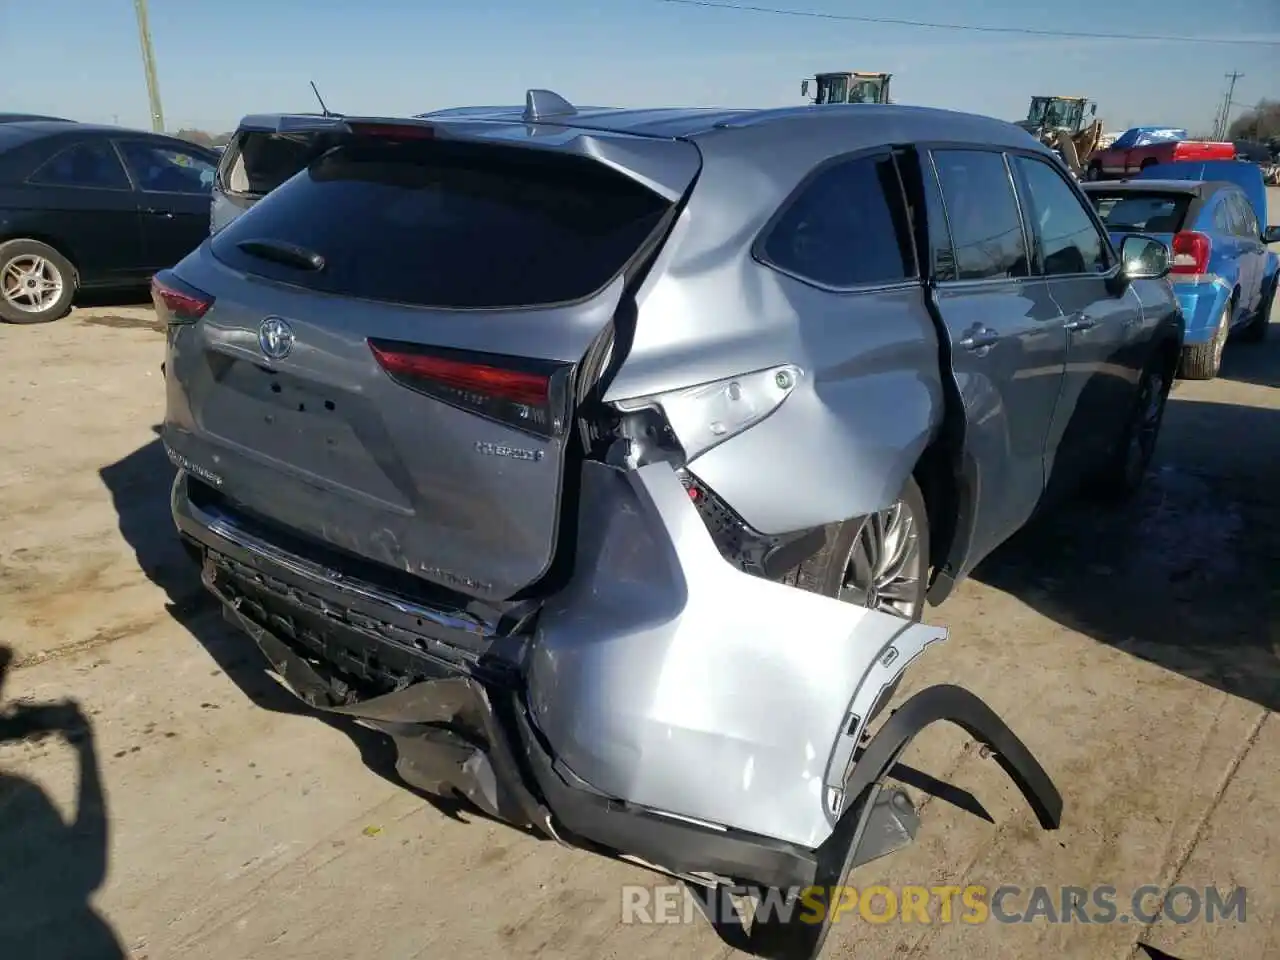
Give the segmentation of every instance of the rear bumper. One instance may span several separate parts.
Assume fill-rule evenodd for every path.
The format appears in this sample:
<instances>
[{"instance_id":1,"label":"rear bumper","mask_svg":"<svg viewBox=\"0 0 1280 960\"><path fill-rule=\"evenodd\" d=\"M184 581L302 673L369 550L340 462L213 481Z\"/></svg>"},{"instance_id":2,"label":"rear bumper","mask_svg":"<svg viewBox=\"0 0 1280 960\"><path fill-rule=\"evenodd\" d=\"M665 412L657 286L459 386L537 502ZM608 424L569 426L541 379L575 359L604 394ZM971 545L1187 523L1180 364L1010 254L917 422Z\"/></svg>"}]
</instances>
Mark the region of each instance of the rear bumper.
<instances>
[{"instance_id":1,"label":"rear bumper","mask_svg":"<svg viewBox=\"0 0 1280 960\"><path fill-rule=\"evenodd\" d=\"M202 557L204 581L296 695L317 709L359 718L395 738L401 775L412 784L437 793L459 792L495 817L598 852L636 859L678 875L787 888L822 882L822 864L850 860L836 848L864 835L845 826L880 809L862 802L901 751L871 754L879 735L857 753L868 721L911 660L945 633L741 574L724 562L674 473L663 464L628 473L588 464L582 483L578 572L567 588L543 605L534 624L485 624L457 612L437 611L280 550L237 523L236 516L192 503L183 471L173 485L173 514L179 530ZM960 722L991 745L1009 744L1035 807L1055 822L1061 803L1044 773L991 711L975 714L966 700ZM941 687L916 696L936 705L882 727L896 742L957 711Z\"/></svg>"},{"instance_id":2,"label":"rear bumper","mask_svg":"<svg viewBox=\"0 0 1280 960\"><path fill-rule=\"evenodd\" d=\"M1225 281L1216 276L1206 276L1190 281L1178 281L1173 284L1174 291L1185 319L1184 345L1206 344L1212 337L1231 292Z\"/></svg>"}]
</instances>

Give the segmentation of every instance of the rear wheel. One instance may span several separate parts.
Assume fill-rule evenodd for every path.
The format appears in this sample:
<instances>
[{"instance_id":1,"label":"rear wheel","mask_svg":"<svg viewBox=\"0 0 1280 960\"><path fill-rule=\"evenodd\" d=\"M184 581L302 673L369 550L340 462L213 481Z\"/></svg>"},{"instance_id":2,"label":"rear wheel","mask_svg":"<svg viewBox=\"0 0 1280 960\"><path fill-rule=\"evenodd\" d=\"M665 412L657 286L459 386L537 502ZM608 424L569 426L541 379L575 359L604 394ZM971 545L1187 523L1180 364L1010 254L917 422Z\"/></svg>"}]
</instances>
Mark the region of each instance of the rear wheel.
<instances>
[{"instance_id":1,"label":"rear wheel","mask_svg":"<svg viewBox=\"0 0 1280 960\"><path fill-rule=\"evenodd\" d=\"M1223 351L1230 331L1230 323L1234 308L1234 298L1225 305L1211 338L1205 343L1184 347L1181 359L1180 375L1183 379L1198 380L1209 380L1216 377L1220 369Z\"/></svg>"},{"instance_id":2,"label":"rear wheel","mask_svg":"<svg viewBox=\"0 0 1280 960\"><path fill-rule=\"evenodd\" d=\"M1086 172L1086 179L1090 181L1099 181L1102 177L1102 170L1099 162L1093 161L1088 166Z\"/></svg>"},{"instance_id":3,"label":"rear wheel","mask_svg":"<svg viewBox=\"0 0 1280 960\"><path fill-rule=\"evenodd\" d=\"M1132 496L1142 484L1154 454L1171 385L1172 362L1161 356L1156 356L1143 374L1123 437L1112 458L1098 478L1098 492L1107 499L1121 500Z\"/></svg>"},{"instance_id":4,"label":"rear wheel","mask_svg":"<svg viewBox=\"0 0 1280 960\"><path fill-rule=\"evenodd\" d=\"M913 621L919 621L923 615L929 572L929 523L923 496L915 479L909 477L898 499L887 508L865 517L848 520L829 527L825 546L785 577L784 581L810 591Z\"/></svg>"},{"instance_id":5,"label":"rear wheel","mask_svg":"<svg viewBox=\"0 0 1280 960\"><path fill-rule=\"evenodd\" d=\"M1272 280L1262 298L1258 310L1245 327L1238 333L1238 339L1242 342L1255 343L1263 341L1267 334L1274 305L1278 285L1280 285L1280 272Z\"/></svg>"},{"instance_id":6,"label":"rear wheel","mask_svg":"<svg viewBox=\"0 0 1280 960\"><path fill-rule=\"evenodd\" d=\"M17 324L37 324L59 319L68 312L75 292L76 280L74 268L58 251L39 241L19 239L0 243L0 320Z\"/></svg>"},{"instance_id":7,"label":"rear wheel","mask_svg":"<svg viewBox=\"0 0 1280 960\"><path fill-rule=\"evenodd\" d=\"M1139 170L1140 172L1150 167L1157 165L1158 161L1153 158L1146 158L1140 163Z\"/></svg>"}]
</instances>

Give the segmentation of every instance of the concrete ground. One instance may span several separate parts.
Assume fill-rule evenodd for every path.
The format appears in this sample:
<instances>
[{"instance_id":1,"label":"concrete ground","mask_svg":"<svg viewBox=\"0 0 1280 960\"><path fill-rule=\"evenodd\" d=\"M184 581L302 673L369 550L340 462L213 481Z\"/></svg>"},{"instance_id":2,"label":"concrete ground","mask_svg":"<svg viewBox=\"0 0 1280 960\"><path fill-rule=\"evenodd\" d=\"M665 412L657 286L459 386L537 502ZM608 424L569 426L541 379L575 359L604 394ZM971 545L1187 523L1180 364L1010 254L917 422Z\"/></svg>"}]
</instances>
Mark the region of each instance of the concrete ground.
<instances>
[{"instance_id":1,"label":"concrete ground","mask_svg":"<svg viewBox=\"0 0 1280 960\"><path fill-rule=\"evenodd\" d=\"M266 674L249 640L223 625L172 537L166 499L170 470L153 430L162 417L162 330L143 306L83 308L51 327L0 327L0 639L13 653L4 698L46 707L40 724L53 732L0 744L0 942L27 948L1 955L53 958L393 958L506 955L590 960L737 956L705 923L622 924L623 885L664 882L641 870L545 843L413 794L397 782L386 745L366 730L306 714ZM1121 915L1139 886L1247 887L1245 922L1065 924L870 923L853 913L833 934L825 957L1143 957L1142 943L1184 960L1280 957L1280 581L1280 331L1263 345L1229 345L1218 381L1179 384L1171 400L1154 475L1138 502L1119 511L1084 504L1036 523L1004 547L930 619L951 628L951 639L915 667L912 685L952 679L983 695L1042 759L1067 801L1062 830L1045 834L1003 774L959 730L934 728L909 751L904 776L924 807L916 845L855 872L853 885L1115 886ZM56 911L55 938L35 945L23 930Z\"/></svg>"}]
</instances>

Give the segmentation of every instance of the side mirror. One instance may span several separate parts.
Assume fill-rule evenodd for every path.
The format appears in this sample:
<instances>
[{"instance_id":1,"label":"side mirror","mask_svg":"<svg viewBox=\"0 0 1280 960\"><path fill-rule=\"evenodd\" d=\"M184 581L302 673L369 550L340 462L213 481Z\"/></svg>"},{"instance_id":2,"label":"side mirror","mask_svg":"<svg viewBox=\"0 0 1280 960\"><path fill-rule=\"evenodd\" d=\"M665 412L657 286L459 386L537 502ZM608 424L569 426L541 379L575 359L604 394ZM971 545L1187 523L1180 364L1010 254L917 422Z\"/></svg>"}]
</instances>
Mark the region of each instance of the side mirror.
<instances>
[{"instance_id":1,"label":"side mirror","mask_svg":"<svg viewBox=\"0 0 1280 960\"><path fill-rule=\"evenodd\" d=\"M1096 116L1097 110L1097 103L1091 104L1090 109L1090 116Z\"/></svg>"},{"instance_id":2,"label":"side mirror","mask_svg":"<svg viewBox=\"0 0 1280 960\"><path fill-rule=\"evenodd\" d=\"M808 96L809 86L809 80L803 80L801 84L801 96Z\"/></svg>"},{"instance_id":3,"label":"side mirror","mask_svg":"<svg viewBox=\"0 0 1280 960\"><path fill-rule=\"evenodd\" d=\"M1263 243L1272 244L1280 243L1280 226L1271 225L1264 229L1262 236Z\"/></svg>"},{"instance_id":4,"label":"side mirror","mask_svg":"<svg viewBox=\"0 0 1280 960\"><path fill-rule=\"evenodd\" d=\"M1148 237L1133 235L1124 238L1121 245L1120 253L1123 275L1130 280L1143 279L1159 279L1165 277L1170 273L1171 267L1169 248L1159 241Z\"/></svg>"}]
</instances>

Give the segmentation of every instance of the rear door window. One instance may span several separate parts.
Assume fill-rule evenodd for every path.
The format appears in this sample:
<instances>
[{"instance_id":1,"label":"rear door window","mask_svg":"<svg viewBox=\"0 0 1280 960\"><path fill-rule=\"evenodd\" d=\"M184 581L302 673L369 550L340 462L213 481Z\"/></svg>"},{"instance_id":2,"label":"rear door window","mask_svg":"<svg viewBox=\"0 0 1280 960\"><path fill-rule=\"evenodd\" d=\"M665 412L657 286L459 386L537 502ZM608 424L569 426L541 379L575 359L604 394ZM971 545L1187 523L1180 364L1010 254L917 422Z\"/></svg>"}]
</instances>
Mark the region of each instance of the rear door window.
<instances>
[{"instance_id":1,"label":"rear door window","mask_svg":"<svg viewBox=\"0 0 1280 960\"><path fill-rule=\"evenodd\" d=\"M216 168L207 160L194 152L149 141L124 140L117 143L139 189L148 192L195 194L209 193Z\"/></svg>"},{"instance_id":2,"label":"rear door window","mask_svg":"<svg viewBox=\"0 0 1280 960\"><path fill-rule=\"evenodd\" d=\"M955 261L955 277L960 280L1006 279L1029 276L1030 271L1022 221L1012 182L1002 153L976 150L934 150L933 156L950 230Z\"/></svg>"},{"instance_id":3,"label":"rear door window","mask_svg":"<svg viewBox=\"0 0 1280 960\"><path fill-rule=\"evenodd\" d=\"M213 255L235 269L330 294L422 306L489 309L555 304L583 299L604 287L640 252L669 209L666 201L639 183L593 160L546 151L464 143L357 140L332 148L213 237ZM270 255L272 247L295 251L283 260ZM315 256L308 268L296 253Z\"/></svg>"},{"instance_id":4,"label":"rear door window","mask_svg":"<svg viewBox=\"0 0 1280 960\"><path fill-rule=\"evenodd\" d=\"M1127 232L1176 233L1182 230L1191 199L1188 193L1142 193L1127 191L1109 195L1094 193L1089 195L1100 218L1110 231L1118 233Z\"/></svg>"},{"instance_id":5,"label":"rear door window","mask_svg":"<svg viewBox=\"0 0 1280 960\"><path fill-rule=\"evenodd\" d=\"M1241 194L1232 192L1227 194L1227 199L1230 206L1232 227L1235 235L1242 238L1257 239L1260 234L1248 200Z\"/></svg>"},{"instance_id":6,"label":"rear door window","mask_svg":"<svg viewBox=\"0 0 1280 960\"><path fill-rule=\"evenodd\" d=\"M783 211L766 236L758 254L766 263L799 279L838 289L863 285L901 282L916 277L916 266L908 214L894 160L888 153L835 163L816 174Z\"/></svg>"},{"instance_id":7,"label":"rear door window","mask_svg":"<svg viewBox=\"0 0 1280 960\"><path fill-rule=\"evenodd\" d=\"M110 142L102 140L79 143L64 149L42 164L28 179L29 183L38 185L122 190L131 190L132 186L117 154Z\"/></svg>"},{"instance_id":8,"label":"rear door window","mask_svg":"<svg viewBox=\"0 0 1280 960\"><path fill-rule=\"evenodd\" d=\"M301 134L282 135L255 131L241 131L224 153L221 163L221 188L230 193L251 196L265 195L305 168L318 152L319 144L316 136Z\"/></svg>"},{"instance_id":9,"label":"rear door window","mask_svg":"<svg viewBox=\"0 0 1280 960\"><path fill-rule=\"evenodd\" d=\"M1046 276L1064 276L1091 273L1105 273L1111 266L1109 243L1089 214L1085 204L1058 171L1046 162L1025 156L1015 156L1010 159L1018 173L1027 218L1031 226L1041 268Z\"/></svg>"}]
</instances>

